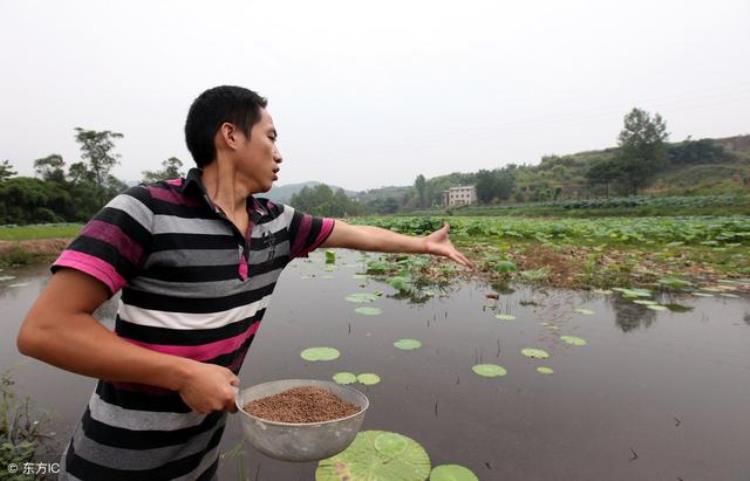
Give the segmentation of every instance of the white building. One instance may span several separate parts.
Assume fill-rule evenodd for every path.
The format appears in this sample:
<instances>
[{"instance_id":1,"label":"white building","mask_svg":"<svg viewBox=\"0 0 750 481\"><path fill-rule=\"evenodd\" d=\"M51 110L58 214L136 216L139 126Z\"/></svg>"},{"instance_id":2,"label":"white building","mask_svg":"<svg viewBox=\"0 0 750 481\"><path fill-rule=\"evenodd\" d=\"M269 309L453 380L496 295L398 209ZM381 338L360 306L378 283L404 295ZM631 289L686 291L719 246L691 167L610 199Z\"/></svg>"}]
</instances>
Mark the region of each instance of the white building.
<instances>
[{"instance_id":1,"label":"white building","mask_svg":"<svg viewBox=\"0 0 750 481\"><path fill-rule=\"evenodd\" d=\"M445 206L449 207L472 204L477 202L477 198L475 186L471 185L472 186L463 186L451 188L443 193L444 201Z\"/></svg>"}]
</instances>

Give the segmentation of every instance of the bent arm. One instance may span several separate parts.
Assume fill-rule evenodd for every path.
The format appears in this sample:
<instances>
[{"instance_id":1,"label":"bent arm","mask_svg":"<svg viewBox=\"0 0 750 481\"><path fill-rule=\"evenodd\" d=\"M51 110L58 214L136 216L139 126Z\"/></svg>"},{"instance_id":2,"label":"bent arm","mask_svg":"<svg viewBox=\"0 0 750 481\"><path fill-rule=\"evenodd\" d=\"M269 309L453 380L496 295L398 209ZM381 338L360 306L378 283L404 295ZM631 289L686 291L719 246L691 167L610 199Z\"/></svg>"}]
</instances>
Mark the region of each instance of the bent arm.
<instances>
[{"instance_id":1,"label":"bent arm","mask_svg":"<svg viewBox=\"0 0 750 481\"><path fill-rule=\"evenodd\" d=\"M27 315L18 334L17 345L20 352L60 368L83 375L113 381L141 383L173 390L178 390L186 373L186 359L155 352L127 342L110 331L91 315L110 295L105 285L85 274L64 268L51 277L50 281Z\"/></svg>"},{"instance_id":2,"label":"bent arm","mask_svg":"<svg viewBox=\"0 0 750 481\"><path fill-rule=\"evenodd\" d=\"M230 385L239 383L237 377L226 368L168 354L156 352L130 343L110 331L92 316L93 311L109 297L109 291L103 283L79 271L68 269L61 269L51 277L50 281L25 318L17 338L17 347L21 353L68 371L108 381L136 383L155 386L179 392L187 404L196 411L203 412L220 409L232 410L233 392Z\"/></svg>"}]
</instances>

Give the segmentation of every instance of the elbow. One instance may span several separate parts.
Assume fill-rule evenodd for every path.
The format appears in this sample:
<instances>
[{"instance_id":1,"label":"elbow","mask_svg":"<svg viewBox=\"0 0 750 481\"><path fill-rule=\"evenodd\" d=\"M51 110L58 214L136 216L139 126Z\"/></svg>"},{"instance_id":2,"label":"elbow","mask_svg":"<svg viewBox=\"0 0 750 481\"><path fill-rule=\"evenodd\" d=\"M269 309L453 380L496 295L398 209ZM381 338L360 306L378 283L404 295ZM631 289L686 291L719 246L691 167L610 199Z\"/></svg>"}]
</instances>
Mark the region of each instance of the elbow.
<instances>
[{"instance_id":1,"label":"elbow","mask_svg":"<svg viewBox=\"0 0 750 481\"><path fill-rule=\"evenodd\" d=\"M16 344L18 351L23 355L31 357L38 358L41 350L41 346L44 336L40 333L38 329L33 326L33 321L27 317L24 321L17 335Z\"/></svg>"}]
</instances>

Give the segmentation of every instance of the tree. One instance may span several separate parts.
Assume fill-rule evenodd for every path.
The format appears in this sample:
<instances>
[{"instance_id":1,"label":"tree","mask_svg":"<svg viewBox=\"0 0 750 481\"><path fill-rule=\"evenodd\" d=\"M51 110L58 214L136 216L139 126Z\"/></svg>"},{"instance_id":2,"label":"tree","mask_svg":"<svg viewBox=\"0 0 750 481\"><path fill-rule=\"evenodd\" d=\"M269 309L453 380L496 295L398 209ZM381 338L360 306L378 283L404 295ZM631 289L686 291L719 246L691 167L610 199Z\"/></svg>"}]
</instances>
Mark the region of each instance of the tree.
<instances>
[{"instance_id":1,"label":"tree","mask_svg":"<svg viewBox=\"0 0 750 481\"><path fill-rule=\"evenodd\" d=\"M587 180L591 186L601 185L605 185L605 195L608 199L609 195L610 184L616 180L621 174L619 167L616 161L612 159L598 159L591 164L585 174Z\"/></svg>"},{"instance_id":2,"label":"tree","mask_svg":"<svg viewBox=\"0 0 750 481\"><path fill-rule=\"evenodd\" d=\"M4 181L13 176L17 174L17 172L13 170L13 168L9 160L7 159L0 163L0 182Z\"/></svg>"},{"instance_id":3,"label":"tree","mask_svg":"<svg viewBox=\"0 0 750 481\"><path fill-rule=\"evenodd\" d=\"M670 164L675 165L686 165L712 163L729 162L733 160L732 155L725 150L722 146L716 143L711 139L702 139L694 141L689 138L683 142L668 146L667 155Z\"/></svg>"},{"instance_id":4,"label":"tree","mask_svg":"<svg viewBox=\"0 0 750 481\"><path fill-rule=\"evenodd\" d=\"M616 162L621 173L622 182L631 193L635 193L650 182L656 172L663 168L666 156L665 142L669 138L665 123L658 113L652 118L649 112L635 108L624 117L624 127L618 137L619 152L616 158Z\"/></svg>"},{"instance_id":5,"label":"tree","mask_svg":"<svg viewBox=\"0 0 750 481\"><path fill-rule=\"evenodd\" d=\"M82 162L71 165L71 170L75 165L79 177L83 177L86 181L93 182L97 187L100 205L104 204L110 172L117 163L120 155L112 152L115 146L114 139L124 138L123 134L106 130L102 131L86 130L76 126L76 133L75 140L80 144L82 153ZM80 163L81 167L76 166Z\"/></svg>"},{"instance_id":6,"label":"tree","mask_svg":"<svg viewBox=\"0 0 750 481\"><path fill-rule=\"evenodd\" d=\"M162 162L162 169L157 171L143 171L143 183L154 183L162 180L173 179L183 177L181 169L183 165L182 161L175 157L170 157Z\"/></svg>"},{"instance_id":7,"label":"tree","mask_svg":"<svg viewBox=\"0 0 750 481\"><path fill-rule=\"evenodd\" d=\"M478 172L476 176L476 182L475 186L478 199L480 203L488 204L497 196L497 179L493 172L483 169Z\"/></svg>"},{"instance_id":8,"label":"tree","mask_svg":"<svg viewBox=\"0 0 750 481\"><path fill-rule=\"evenodd\" d=\"M51 154L46 157L34 160L34 168L37 175L46 181L51 181L61 183L65 182L64 164L63 157L58 154Z\"/></svg>"},{"instance_id":9,"label":"tree","mask_svg":"<svg viewBox=\"0 0 750 481\"><path fill-rule=\"evenodd\" d=\"M416 177L415 183L415 188L417 192L418 202L418 208L425 208L427 203L426 194L426 178L421 174Z\"/></svg>"}]
</instances>

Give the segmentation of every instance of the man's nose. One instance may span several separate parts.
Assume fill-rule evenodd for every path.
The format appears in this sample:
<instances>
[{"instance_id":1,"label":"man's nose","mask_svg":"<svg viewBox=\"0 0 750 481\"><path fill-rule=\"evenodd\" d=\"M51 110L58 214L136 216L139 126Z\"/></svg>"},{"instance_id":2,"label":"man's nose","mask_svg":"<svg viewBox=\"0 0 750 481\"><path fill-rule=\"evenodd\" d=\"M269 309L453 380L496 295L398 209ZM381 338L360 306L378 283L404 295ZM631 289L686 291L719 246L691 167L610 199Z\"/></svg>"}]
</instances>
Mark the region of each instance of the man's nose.
<instances>
[{"instance_id":1,"label":"man's nose","mask_svg":"<svg viewBox=\"0 0 750 481\"><path fill-rule=\"evenodd\" d=\"M283 161L283 159L277 147L274 147L274 160L278 163L284 162Z\"/></svg>"}]
</instances>

